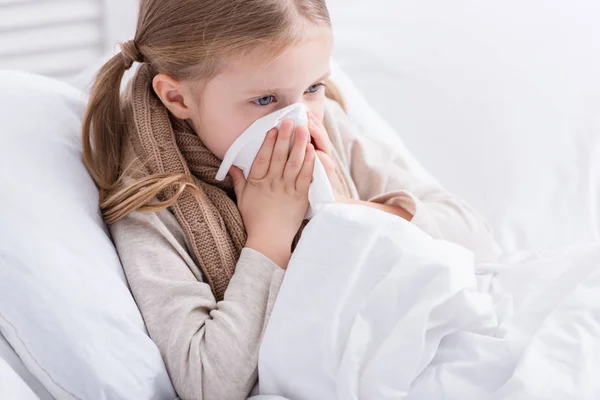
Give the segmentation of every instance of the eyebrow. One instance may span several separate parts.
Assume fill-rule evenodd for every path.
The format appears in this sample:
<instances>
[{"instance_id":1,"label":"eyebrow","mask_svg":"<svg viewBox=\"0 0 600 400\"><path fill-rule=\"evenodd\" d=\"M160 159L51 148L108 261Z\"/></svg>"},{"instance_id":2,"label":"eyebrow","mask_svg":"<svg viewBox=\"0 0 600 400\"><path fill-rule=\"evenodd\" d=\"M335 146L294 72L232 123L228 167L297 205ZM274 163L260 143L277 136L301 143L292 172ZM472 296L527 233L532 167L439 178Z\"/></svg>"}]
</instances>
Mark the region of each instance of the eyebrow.
<instances>
[{"instance_id":1,"label":"eyebrow","mask_svg":"<svg viewBox=\"0 0 600 400\"><path fill-rule=\"evenodd\" d=\"M246 92L247 94L252 95L258 95L266 93L270 93L281 92L285 90L281 88L262 88L264 89L254 90L250 90ZM331 71L327 71L324 75L314 81L314 82L318 82L326 79L331 75Z\"/></svg>"}]
</instances>

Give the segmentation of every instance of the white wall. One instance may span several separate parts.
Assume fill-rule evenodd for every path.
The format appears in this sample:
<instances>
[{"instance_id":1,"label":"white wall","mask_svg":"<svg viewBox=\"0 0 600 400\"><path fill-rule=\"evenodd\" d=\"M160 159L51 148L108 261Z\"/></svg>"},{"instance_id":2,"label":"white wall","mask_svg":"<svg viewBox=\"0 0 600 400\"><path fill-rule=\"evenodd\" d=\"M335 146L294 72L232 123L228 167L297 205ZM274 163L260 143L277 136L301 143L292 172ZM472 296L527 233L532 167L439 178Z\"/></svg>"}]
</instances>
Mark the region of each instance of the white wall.
<instances>
[{"instance_id":1,"label":"white wall","mask_svg":"<svg viewBox=\"0 0 600 400\"><path fill-rule=\"evenodd\" d=\"M106 50L113 49L117 42L133 39L135 32L138 2L134 0L102 0L104 5L105 25L106 32L105 43Z\"/></svg>"},{"instance_id":2,"label":"white wall","mask_svg":"<svg viewBox=\"0 0 600 400\"><path fill-rule=\"evenodd\" d=\"M104 38L102 27L102 5L100 0L13 0L0 2L0 68L17 69L43 73L47 75L62 77L68 76L84 68L87 62L96 58L101 54Z\"/></svg>"},{"instance_id":3,"label":"white wall","mask_svg":"<svg viewBox=\"0 0 600 400\"><path fill-rule=\"evenodd\" d=\"M68 79L78 74L105 53L114 47L117 41L132 38L135 28L135 17L137 9L137 1L129 0L1 0L0 5L0 68L25 70L63 79Z\"/></svg>"}]
</instances>

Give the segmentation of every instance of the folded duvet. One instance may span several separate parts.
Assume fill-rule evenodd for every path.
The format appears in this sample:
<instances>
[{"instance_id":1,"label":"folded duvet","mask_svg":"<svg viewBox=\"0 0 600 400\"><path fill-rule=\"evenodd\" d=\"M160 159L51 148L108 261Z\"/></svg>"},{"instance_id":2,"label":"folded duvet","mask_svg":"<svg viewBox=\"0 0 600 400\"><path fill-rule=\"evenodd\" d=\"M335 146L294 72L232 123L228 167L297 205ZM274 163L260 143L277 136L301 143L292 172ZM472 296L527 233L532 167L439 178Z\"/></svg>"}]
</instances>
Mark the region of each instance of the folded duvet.
<instances>
[{"instance_id":1,"label":"folded duvet","mask_svg":"<svg viewBox=\"0 0 600 400\"><path fill-rule=\"evenodd\" d=\"M600 249L596 246L581 247L547 255L509 260L499 264L475 265L472 254L460 246L432 238L409 222L380 211L356 205L330 205L318 214L307 227L291 261L264 337L259 359L260 394L295 399L408 399L412 400L517 399L600 399Z\"/></svg>"}]
</instances>

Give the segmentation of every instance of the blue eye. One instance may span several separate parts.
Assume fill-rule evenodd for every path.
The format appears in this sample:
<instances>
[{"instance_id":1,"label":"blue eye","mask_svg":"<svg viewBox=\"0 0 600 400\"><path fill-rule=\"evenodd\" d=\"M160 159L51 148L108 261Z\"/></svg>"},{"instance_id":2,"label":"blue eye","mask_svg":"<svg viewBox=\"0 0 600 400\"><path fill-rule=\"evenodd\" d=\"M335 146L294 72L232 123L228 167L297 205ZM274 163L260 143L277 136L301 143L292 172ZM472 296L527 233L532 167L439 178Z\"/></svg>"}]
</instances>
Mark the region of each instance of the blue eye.
<instances>
[{"instance_id":1,"label":"blue eye","mask_svg":"<svg viewBox=\"0 0 600 400\"><path fill-rule=\"evenodd\" d=\"M265 96L258 99L251 101L255 104L261 106L266 106L270 104L274 101L274 96Z\"/></svg>"},{"instance_id":2,"label":"blue eye","mask_svg":"<svg viewBox=\"0 0 600 400\"><path fill-rule=\"evenodd\" d=\"M320 88L326 86L322 83L318 83L320 84L316 84L309 87L306 92L309 93L313 94L319 92Z\"/></svg>"}]
</instances>

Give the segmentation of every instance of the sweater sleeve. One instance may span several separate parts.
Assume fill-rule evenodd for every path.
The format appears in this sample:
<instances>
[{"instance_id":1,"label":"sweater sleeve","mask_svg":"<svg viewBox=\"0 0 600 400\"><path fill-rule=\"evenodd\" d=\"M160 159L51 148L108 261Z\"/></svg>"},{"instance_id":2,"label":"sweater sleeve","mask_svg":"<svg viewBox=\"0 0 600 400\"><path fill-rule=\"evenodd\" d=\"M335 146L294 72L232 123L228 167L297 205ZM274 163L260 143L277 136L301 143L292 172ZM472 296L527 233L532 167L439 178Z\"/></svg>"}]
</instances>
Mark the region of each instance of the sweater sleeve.
<instances>
[{"instance_id":1,"label":"sweater sleeve","mask_svg":"<svg viewBox=\"0 0 600 400\"><path fill-rule=\"evenodd\" d=\"M165 218L175 220L171 213L165 210L158 213L133 213L110 227L111 231L133 294L145 321L149 334L160 350L175 388L180 398L187 400L216 399L231 400L246 399L257 380L258 352L263 333L285 272L269 259L257 252L247 248L243 250L232 279L222 301L217 303L208 284L199 280L189 267L192 261L186 251L180 235L164 223Z\"/></svg>"},{"instance_id":2,"label":"sweater sleeve","mask_svg":"<svg viewBox=\"0 0 600 400\"><path fill-rule=\"evenodd\" d=\"M426 179L422 174L417 174L412 171L423 171L410 163L415 163L413 156L404 156L397 147L373 139L358 130L341 109L336 111L336 120L347 160L349 164L349 172L361 200L399 206L413 215L411 222L433 237L457 243L473 251L476 260L480 262L493 261L498 257L500 250L487 223L478 212L463 199L447 191L433 179Z\"/></svg>"}]
</instances>

